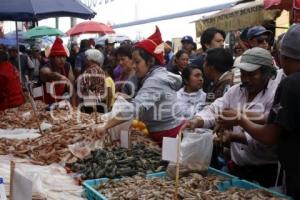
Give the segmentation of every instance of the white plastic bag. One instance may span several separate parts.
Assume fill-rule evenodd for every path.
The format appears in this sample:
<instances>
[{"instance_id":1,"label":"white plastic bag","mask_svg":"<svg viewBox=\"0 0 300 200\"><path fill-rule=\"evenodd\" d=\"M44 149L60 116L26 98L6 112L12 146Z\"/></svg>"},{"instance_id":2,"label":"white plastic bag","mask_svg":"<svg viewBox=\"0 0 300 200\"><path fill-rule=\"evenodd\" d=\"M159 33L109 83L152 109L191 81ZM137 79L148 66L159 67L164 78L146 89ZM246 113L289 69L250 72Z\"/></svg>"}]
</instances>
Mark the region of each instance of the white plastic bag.
<instances>
[{"instance_id":1,"label":"white plastic bag","mask_svg":"<svg viewBox=\"0 0 300 200\"><path fill-rule=\"evenodd\" d=\"M129 111L127 110L132 108L132 104L130 103L125 99L121 96L119 95L116 99L113 105L111 112L105 114L101 116L101 119L105 121L107 121L112 118L116 116L118 113L127 112Z\"/></svg>"},{"instance_id":2,"label":"white plastic bag","mask_svg":"<svg viewBox=\"0 0 300 200\"><path fill-rule=\"evenodd\" d=\"M111 119L117 115L118 114L124 112L128 112L128 109L131 109L132 105L125 99L121 96L118 96L113 106L112 111L101 116L101 118L102 120L107 121ZM133 120L130 120L114 127L109 129L108 132L110 133L112 141L119 140L121 131L124 130L128 131L131 125L132 121Z\"/></svg>"},{"instance_id":3,"label":"white plastic bag","mask_svg":"<svg viewBox=\"0 0 300 200\"><path fill-rule=\"evenodd\" d=\"M183 139L180 146L180 155L179 159L180 165L180 174L192 172L203 172L207 171L210 164L213 148L213 135L211 130L207 129L197 129L193 131L184 130L183 135ZM175 177L176 163L170 163L167 169L167 172L170 177Z\"/></svg>"}]
</instances>

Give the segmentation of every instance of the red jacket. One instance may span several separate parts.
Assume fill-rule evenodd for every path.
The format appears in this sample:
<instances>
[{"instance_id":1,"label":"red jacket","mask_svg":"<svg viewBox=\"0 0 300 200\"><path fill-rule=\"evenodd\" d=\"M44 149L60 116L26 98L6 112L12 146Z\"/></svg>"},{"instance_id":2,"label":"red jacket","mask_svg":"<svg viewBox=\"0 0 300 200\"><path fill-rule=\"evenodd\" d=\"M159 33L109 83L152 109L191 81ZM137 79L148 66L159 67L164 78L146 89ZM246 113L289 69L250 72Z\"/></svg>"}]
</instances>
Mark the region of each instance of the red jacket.
<instances>
[{"instance_id":1,"label":"red jacket","mask_svg":"<svg viewBox=\"0 0 300 200\"><path fill-rule=\"evenodd\" d=\"M17 71L13 65L10 62L6 61L0 63L0 110L4 110L8 108L13 108L21 105L26 102L23 94L21 85L19 75Z\"/></svg>"}]
</instances>

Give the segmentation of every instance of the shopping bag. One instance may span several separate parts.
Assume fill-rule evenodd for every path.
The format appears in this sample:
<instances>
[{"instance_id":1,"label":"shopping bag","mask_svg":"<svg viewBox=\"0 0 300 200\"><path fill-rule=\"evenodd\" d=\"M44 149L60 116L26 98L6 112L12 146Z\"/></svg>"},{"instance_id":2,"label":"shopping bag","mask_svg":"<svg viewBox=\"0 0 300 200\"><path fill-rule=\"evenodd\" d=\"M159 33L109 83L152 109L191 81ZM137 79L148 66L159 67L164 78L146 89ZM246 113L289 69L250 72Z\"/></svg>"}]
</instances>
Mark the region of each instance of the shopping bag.
<instances>
[{"instance_id":1,"label":"shopping bag","mask_svg":"<svg viewBox=\"0 0 300 200\"><path fill-rule=\"evenodd\" d=\"M101 118L103 121L107 121L115 117L120 113L126 112L130 111L127 109L132 109L132 104L130 103L121 96L118 96L113 106L112 111L101 116ZM111 128L107 131L110 133L112 141L119 140L121 131L127 131L129 130L132 123L132 119L121 124Z\"/></svg>"},{"instance_id":2,"label":"shopping bag","mask_svg":"<svg viewBox=\"0 0 300 200\"><path fill-rule=\"evenodd\" d=\"M180 147L179 161L180 165L180 173L181 175L192 172L199 172L199 173L207 171L211 160L213 148L213 135L211 130L207 129L198 129L193 131L187 130L183 131L183 138ZM175 177L176 163L171 162L167 168L167 172L170 177Z\"/></svg>"}]
</instances>

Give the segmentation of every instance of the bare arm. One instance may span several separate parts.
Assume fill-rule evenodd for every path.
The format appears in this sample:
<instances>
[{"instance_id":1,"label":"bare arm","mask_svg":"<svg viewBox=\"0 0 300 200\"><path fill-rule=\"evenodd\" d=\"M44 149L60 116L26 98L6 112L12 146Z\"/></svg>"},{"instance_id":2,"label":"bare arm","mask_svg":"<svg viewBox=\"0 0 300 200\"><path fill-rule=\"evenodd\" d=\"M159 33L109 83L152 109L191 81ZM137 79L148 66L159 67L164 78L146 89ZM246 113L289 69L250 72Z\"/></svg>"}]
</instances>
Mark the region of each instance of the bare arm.
<instances>
[{"instance_id":1,"label":"bare arm","mask_svg":"<svg viewBox=\"0 0 300 200\"><path fill-rule=\"evenodd\" d=\"M99 126L95 129L97 136L101 138L105 133L106 135L107 130L114 127L127 121L129 120L125 120L122 116L120 112L119 114L118 114L114 117L108 121L103 124L105 125Z\"/></svg>"},{"instance_id":2,"label":"bare arm","mask_svg":"<svg viewBox=\"0 0 300 200\"><path fill-rule=\"evenodd\" d=\"M267 120L265 115L263 113L259 112L245 111L245 113L250 120L255 123L260 124L262 125L266 123Z\"/></svg>"},{"instance_id":3,"label":"bare arm","mask_svg":"<svg viewBox=\"0 0 300 200\"><path fill-rule=\"evenodd\" d=\"M44 68L40 69L40 76L41 80L45 82L50 81L55 81L67 79L67 78L60 74L56 72L50 71L52 70L47 67L42 67Z\"/></svg>"},{"instance_id":4,"label":"bare arm","mask_svg":"<svg viewBox=\"0 0 300 200\"><path fill-rule=\"evenodd\" d=\"M111 87L107 87L107 101L106 99L107 103L107 107L109 110L110 112L111 108L112 100L113 97L112 92L112 88Z\"/></svg>"},{"instance_id":5,"label":"bare arm","mask_svg":"<svg viewBox=\"0 0 300 200\"><path fill-rule=\"evenodd\" d=\"M255 139L265 144L270 145L276 144L278 142L278 138L282 130L281 127L275 124L268 124L262 125L256 124L250 121L247 117L243 116L242 116L238 123L241 126Z\"/></svg>"},{"instance_id":6,"label":"bare arm","mask_svg":"<svg viewBox=\"0 0 300 200\"><path fill-rule=\"evenodd\" d=\"M204 120L200 117L196 117L191 120L186 122L181 128L181 130L188 129L202 128L204 125Z\"/></svg>"}]
</instances>

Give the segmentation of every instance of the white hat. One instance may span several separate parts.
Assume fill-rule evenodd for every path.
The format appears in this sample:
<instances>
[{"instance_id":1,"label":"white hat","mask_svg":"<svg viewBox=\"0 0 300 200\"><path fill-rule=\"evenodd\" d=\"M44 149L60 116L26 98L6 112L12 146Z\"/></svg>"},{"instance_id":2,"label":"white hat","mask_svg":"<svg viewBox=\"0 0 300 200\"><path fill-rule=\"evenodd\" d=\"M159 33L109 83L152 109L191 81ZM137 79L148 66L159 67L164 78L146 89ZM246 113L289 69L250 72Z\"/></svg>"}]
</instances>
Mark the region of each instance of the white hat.
<instances>
[{"instance_id":1,"label":"white hat","mask_svg":"<svg viewBox=\"0 0 300 200\"><path fill-rule=\"evenodd\" d=\"M93 61L99 64L100 66L100 68L103 64L104 60L104 56L99 50L95 49L89 49L85 51L86 59L92 61Z\"/></svg>"}]
</instances>

